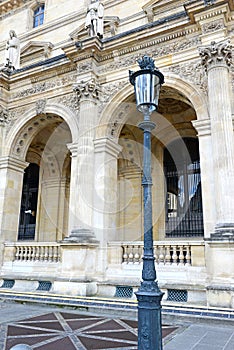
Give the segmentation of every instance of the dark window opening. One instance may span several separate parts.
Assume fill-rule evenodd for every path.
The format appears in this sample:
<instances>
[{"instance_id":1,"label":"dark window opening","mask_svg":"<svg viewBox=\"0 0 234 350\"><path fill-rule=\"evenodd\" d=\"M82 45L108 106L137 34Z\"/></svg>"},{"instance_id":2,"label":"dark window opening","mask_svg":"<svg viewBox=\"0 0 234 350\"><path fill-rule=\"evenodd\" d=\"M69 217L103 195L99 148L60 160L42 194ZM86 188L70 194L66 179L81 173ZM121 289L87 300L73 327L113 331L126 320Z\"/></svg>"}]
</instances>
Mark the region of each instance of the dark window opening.
<instances>
[{"instance_id":1,"label":"dark window opening","mask_svg":"<svg viewBox=\"0 0 234 350\"><path fill-rule=\"evenodd\" d=\"M183 139L184 143L181 140L172 142L164 152L164 165L166 181L166 191L167 195L166 200L166 237L179 237L200 236L204 235L203 222L202 201L201 186L200 165L198 139L190 138Z\"/></svg>"},{"instance_id":2,"label":"dark window opening","mask_svg":"<svg viewBox=\"0 0 234 350\"><path fill-rule=\"evenodd\" d=\"M36 217L37 207L38 194L39 172L39 167L37 164L31 163L26 169L24 174L22 195L21 204L20 216L19 225L18 240L33 240L35 236Z\"/></svg>"}]
</instances>

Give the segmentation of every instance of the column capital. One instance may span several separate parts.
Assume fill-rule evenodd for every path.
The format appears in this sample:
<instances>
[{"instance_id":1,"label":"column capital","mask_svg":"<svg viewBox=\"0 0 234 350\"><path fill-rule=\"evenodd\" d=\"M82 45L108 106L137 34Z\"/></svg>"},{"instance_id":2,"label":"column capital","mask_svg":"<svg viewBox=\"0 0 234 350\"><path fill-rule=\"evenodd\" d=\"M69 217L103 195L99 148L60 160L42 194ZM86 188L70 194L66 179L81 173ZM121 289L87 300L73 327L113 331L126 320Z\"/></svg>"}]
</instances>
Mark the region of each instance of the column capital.
<instances>
[{"instance_id":1,"label":"column capital","mask_svg":"<svg viewBox=\"0 0 234 350\"><path fill-rule=\"evenodd\" d=\"M71 153L71 157L76 157L78 152L78 143L74 142L76 143L71 143L67 144L67 148L69 149Z\"/></svg>"},{"instance_id":2,"label":"column capital","mask_svg":"<svg viewBox=\"0 0 234 350\"><path fill-rule=\"evenodd\" d=\"M113 156L117 158L118 154L121 152L122 148L122 146L112 140L108 138L99 138L101 139L96 139L94 142L95 149L95 153L106 152Z\"/></svg>"},{"instance_id":3,"label":"column capital","mask_svg":"<svg viewBox=\"0 0 234 350\"><path fill-rule=\"evenodd\" d=\"M20 172L24 172L25 168L29 165L29 163L19 159L13 158L15 157L6 156L4 157L0 157L0 169L8 168L9 169Z\"/></svg>"},{"instance_id":4,"label":"column capital","mask_svg":"<svg viewBox=\"0 0 234 350\"><path fill-rule=\"evenodd\" d=\"M96 100L99 100L100 86L94 78L90 78L92 79L86 81L82 80L81 81L74 84L73 87L73 92L74 90L77 94L77 97L78 101L90 100L96 102Z\"/></svg>"},{"instance_id":5,"label":"column capital","mask_svg":"<svg viewBox=\"0 0 234 350\"><path fill-rule=\"evenodd\" d=\"M194 127L197 131L198 133L198 137L211 135L211 124L210 119L205 119L207 120L196 120L192 121L192 123Z\"/></svg>"},{"instance_id":6,"label":"column capital","mask_svg":"<svg viewBox=\"0 0 234 350\"><path fill-rule=\"evenodd\" d=\"M231 65L232 61L232 46L229 39L221 42L217 43L215 41L211 42L211 45L207 46L203 46L199 48L199 53L201 57L201 62L205 69L207 71L212 68L219 66L228 67Z\"/></svg>"}]
</instances>

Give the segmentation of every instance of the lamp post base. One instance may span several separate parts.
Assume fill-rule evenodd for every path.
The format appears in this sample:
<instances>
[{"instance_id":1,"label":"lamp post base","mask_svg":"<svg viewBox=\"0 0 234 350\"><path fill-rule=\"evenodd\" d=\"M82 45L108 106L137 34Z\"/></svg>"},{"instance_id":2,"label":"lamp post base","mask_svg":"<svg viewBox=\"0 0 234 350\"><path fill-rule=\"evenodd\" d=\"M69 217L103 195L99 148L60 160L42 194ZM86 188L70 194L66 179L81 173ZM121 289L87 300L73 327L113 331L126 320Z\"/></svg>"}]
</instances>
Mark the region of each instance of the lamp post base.
<instances>
[{"instance_id":1,"label":"lamp post base","mask_svg":"<svg viewBox=\"0 0 234 350\"><path fill-rule=\"evenodd\" d=\"M146 283L146 286L144 281L138 291L135 293L138 301L138 350L162 350L162 333L161 310L161 301L164 293L161 292L156 282Z\"/></svg>"}]
</instances>

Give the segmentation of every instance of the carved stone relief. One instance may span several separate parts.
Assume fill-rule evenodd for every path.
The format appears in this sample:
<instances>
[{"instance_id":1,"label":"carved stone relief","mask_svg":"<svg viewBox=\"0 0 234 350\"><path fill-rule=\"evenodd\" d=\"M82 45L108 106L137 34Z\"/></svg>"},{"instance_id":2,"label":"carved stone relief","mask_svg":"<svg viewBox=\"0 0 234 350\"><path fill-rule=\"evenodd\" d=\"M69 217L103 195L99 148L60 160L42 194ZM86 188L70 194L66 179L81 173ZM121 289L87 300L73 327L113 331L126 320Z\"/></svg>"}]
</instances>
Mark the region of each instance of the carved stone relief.
<instances>
[{"instance_id":1,"label":"carved stone relief","mask_svg":"<svg viewBox=\"0 0 234 350\"><path fill-rule=\"evenodd\" d=\"M205 93L207 93L207 78L203 71L202 66L198 61L188 63L180 64L173 66L169 67L169 72L173 72L179 76L183 79L188 81L196 85Z\"/></svg>"},{"instance_id":2,"label":"carved stone relief","mask_svg":"<svg viewBox=\"0 0 234 350\"><path fill-rule=\"evenodd\" d=\"M99 108L99 113L101 113L107 103L110 102L111 98L119 91L129 84L129 82L128 80L124 80L122 81L106 84L102 86Z\"/></svg>"},{"instance_id":3,"label":"carved stone relief","mask_svg":"<svg viewBox=\"0 0 234 350\"><path fill-rule=\"evenodd\" d=\"M36 103L36 113L37 115L44 114L45 109L47 101L46 99L39 99L41 100L37 100Z\"/></svg>"},{"instance_id":4,"label":"carved stone relief","mask_svg":"<svg viewBox=\"0 0 234 350\"><path fill-rule=\"evenodd\" d=\"M224 28L224 23L222 19L219 20L207 23L202 25L202 33L205 34L219 30Z\"/></svg>"},{"instance_id":5,"label":"carved stone relief","mask_svg":"<svg viewBox=\"0 0 234 350\"><path fill-rule=\"evenodd\" d=\"M76 113L79 113L80 107L79 101L75 92L68 94L61 97L60 98L52 99L53 102L57 101L58 103L63 105L67 107L71 110Z\"/></svg>"},{"instance_id":6,"label":"carved stone relief","mask_svg":"<svg viewBox=\"0 0 234 350\"><path fill-rule=\"evenodd\" d=\"M6 124L9 124L11 119L11 115L8 109L6 109L1 106L0 107L0 126L6 126Z\"/></svg>"}]
</instances>

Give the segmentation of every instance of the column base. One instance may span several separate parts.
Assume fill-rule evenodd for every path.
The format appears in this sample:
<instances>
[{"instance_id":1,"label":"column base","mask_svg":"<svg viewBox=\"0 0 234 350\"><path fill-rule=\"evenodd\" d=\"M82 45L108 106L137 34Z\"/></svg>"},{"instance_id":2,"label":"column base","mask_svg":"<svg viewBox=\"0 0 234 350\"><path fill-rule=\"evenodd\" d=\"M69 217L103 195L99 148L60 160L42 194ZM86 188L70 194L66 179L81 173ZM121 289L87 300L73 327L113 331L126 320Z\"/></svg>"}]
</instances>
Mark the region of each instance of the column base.
<instances>
[{"instance_id":1,"label":"column base","mask_svg":"<svg viewBox=\"0 0 234 350\"><path fill-rule=\"evenodd\" d=\"M229 240L233 241L234 239L234 223L224 223L220 224L217 224L215 228L215 232L211 234L210 239L213 240L220 240L218 241L225 240Z\"/></svg>"},{"instance_id":2,"label":"column base","mask_svg":"<svg viewBox=\"0 0 234 350\"><path fill-rule=\"evenodd\" d=\"M98 244L99 242L96 238L93 231L89 229L81 228L77 228L72 230L70 236L65 238L64 241L64 242L69 243L67 242L74 243L93 243Z\"/></svg>"}]
</instances>

